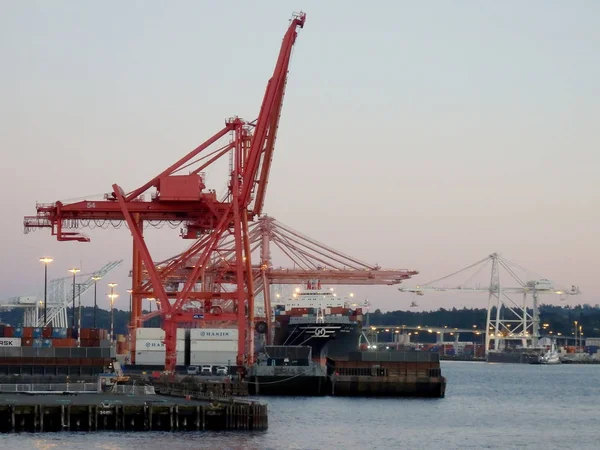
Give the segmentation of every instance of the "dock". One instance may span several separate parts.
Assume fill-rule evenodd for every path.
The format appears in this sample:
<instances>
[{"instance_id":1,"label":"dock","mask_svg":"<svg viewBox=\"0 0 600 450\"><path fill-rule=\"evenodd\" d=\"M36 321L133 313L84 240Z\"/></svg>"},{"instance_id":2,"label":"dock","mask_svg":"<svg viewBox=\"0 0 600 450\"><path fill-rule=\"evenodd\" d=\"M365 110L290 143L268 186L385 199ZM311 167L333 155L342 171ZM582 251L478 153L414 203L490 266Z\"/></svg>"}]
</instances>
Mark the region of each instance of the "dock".
<instances>
[{"instance_id":1,"label":"dock","mask_svg":"<svg viewBox=\"0 0 600 450\"><path fill-rule=\"evenodd\" d=\"M0 397L0 432L114 431L207 431L230 430L266 430L268 426L267 406L259 402L229 398L207 399L201 394L197 395L191 392L172 392L168 395L153 394L153 388L147 386L126 390L121 393L103 393L51 390L26 390L26 386L21 386L20 392L6 392L6 385L3 385Z\"/></svg>"}]
</instances>

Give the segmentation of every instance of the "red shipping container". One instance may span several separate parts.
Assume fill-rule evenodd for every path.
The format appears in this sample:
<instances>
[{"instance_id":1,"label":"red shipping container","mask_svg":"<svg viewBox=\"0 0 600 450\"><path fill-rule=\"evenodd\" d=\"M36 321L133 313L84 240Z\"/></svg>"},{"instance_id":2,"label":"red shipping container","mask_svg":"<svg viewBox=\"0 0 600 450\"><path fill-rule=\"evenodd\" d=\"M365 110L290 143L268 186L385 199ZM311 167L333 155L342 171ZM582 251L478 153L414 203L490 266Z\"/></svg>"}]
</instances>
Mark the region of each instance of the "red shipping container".
<instances>
[{"instance_id":1,"label":"red shipping container","mask_svg":"<svg viewBox=\"0 0 600 450\"><path fill-rule=\"evenodd\" d=\"M14 337L14 331L13 327L9 326L6 326L4 329L4 337L11 338L9 337Z\"/></svg>"},{"instance_id":2,"label":"red shipping container","mask_svg":"<svg viewBox=\"0 0 600 450\"><path fill-rule=\"evenodd\" d=\"M83 339L89 339L90 337L90 329L88 328L82 328L81 331L80 338Z\"/></svg>"},{"instance_id":3,"label":"red shipping container","mask_svg":"<svg viewBox=\"0 0 600 450\"><path fill-rule=\"evenodd\" d=\"M25 347L31 347L33 342L33 338L29 337L31 338L22 338L21 343L22 346Z\"/></svg>"},{"instance_id":4,"label":"red shipping container","mask_svg":"<svg viewBox=\"0 0 600 450\"><path fill-rule=\"evenodd\" d=\"M23 327L23 338L32 338L33 336L33 328L31 327Z\"/></svg>"},{"instance_id":5,"label":"red shipping container","mask_svg":"<svg viewBox=\"0 0 600 450\"><path fill-rule=\"evenodd\" d=\"M52 327L43 327L42 332L42 337L48 339L52 337Z\"/></svg>"},{"instance_id":6,"label":"red shipping container","mask_svg":"<svg viewBox=\"0 0 600 450\"><path fill-rule=\"evenodd\" d=\"M53 339L53 346L56 347L68 348L69 347L76 347L77 343L76 339L68 338L62 338L58 339Z\"/></svg>"}]
</instances>

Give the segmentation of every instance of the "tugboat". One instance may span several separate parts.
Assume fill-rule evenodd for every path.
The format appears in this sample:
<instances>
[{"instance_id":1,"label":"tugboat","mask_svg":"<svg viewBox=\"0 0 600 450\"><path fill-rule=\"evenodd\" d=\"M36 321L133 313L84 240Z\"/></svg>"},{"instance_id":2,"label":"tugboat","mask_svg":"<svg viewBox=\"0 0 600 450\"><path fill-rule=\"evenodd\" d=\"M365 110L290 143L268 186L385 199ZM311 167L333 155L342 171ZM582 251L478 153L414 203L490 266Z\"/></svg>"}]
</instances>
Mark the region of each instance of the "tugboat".
<instances>
[{"instance_id":1,"label":"tugboat","mask_svg":"<svg viewBox=\"0 0 600 450\"><path fill-rule=\"evenodd\" d=\"M561 360L559 355L556 349L555 342L556 341L552 340L551 349L543 355L540 355L537 361L532 361L531 364L543 364L550 365L561 364Z\"/></svg>"}]
</instances>

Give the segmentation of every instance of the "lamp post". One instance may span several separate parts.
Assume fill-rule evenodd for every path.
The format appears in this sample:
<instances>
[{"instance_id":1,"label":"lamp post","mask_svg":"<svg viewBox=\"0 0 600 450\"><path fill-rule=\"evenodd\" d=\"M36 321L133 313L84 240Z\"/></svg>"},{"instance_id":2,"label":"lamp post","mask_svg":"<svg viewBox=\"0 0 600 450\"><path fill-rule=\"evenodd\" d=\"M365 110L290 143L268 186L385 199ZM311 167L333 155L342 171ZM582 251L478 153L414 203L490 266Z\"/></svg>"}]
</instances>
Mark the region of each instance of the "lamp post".
<instances>
[{"instance_id":1,"label":"lamp post","mask_svg":"<svg viewBox=\"0 0 600 450\"><path fill-rule=\"evenodd\" d=\"M132 319L132 294L133 290L132 289L128 289L127 291L129 294L129 306L130 318L129 322L131 325Z\"/></svg>"},{"instance_id":2,"label":"lamp post","mask_svg":"<svg viewBox=\"0 0 600 450\"><path fill-rule=\"evenodd\" d=\"M97 281L101 280L103 278L99 276L92 276L92 280L94 281L94 301L93 322L93 328L96 329L96 323L97 303Z\"/></svg>"},{"instance_id":3,"label":"lamp post","mask_svg":"<svg viewBox=\"0 0 600 450\"><path fill-rule=\"evenodd\" d=\"M71 327L74 331L75 327L75 282L76 274L81 270L77 268L73 268L69 270L73 275L72 288L73 292L72 293L72 322Z\"/></svg>"},{"instance_id":4,"label":"lamp post","mask_svg":"<svg viewBox=\"0 0 600 450\"><path fill-rule=\"evenodd\" d=\"M114 293L114 289L117 285L117 283L109 283L108 285L110 288L110 292L109 296L110 300L111 324L110 335L111 346L114 341L114 310L113 306L115 298L119 295Z\"/></svg>"},{"instance_id":5,"label":"lamp post","mask_svg":"<svg viewBox=\"0 0 600 450\"><path fill-rule=\"evenodd\" d=\"M77 286L78 290L78 324L77 329L78 327L77 339L78 347L82 346L81 345L81 288L82 284L78 282Z\"/></svg>"},{"instance_id":6,"label":"lamp post","mask_svg":"<svg viewBox=\"0 0 600 450\"><path fill-rule=\"evenodd\" d=\"M48 325L47 324L47 270L48 264L52 262L53 260L52 258L48 257L43 257L39 259L40 262L44 263L44 305L43 303L44 309L44 326Z\"/></svg>"}]
</instances>

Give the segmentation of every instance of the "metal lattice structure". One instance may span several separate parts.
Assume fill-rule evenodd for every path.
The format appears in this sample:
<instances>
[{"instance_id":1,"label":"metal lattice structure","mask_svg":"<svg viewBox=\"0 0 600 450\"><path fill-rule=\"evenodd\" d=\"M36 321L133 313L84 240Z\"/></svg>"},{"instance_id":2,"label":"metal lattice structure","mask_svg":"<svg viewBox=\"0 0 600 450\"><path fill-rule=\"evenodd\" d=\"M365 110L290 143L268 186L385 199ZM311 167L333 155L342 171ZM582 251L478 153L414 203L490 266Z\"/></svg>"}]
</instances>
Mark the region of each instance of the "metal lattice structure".
<instances>
[{"instance_id":1,"label":"metal lattice structure","mask_svg":"<svg viewBox=\"0 0 600 450\"><path fill-rule=\"evenodd\" d=\"M320 284L335 285L397 285L415 275L419 271L407 269L384 269L376 264L370 264L336 250L297 231L271 217L263 216L249 226L248 243L253 260L260 263L252 265L252 275L257 316L255 320L271 323L271 298L281 286L302 284L309 280L317 280ZM200 290L229 291L237 282L237 273L231 268L236 267L235 241L229 236L224 236L217 245L217 250L210 262L206 264L203 276L194 280ZM186 258L189 250L156 264L162 278L167 281L167 289L177 290L181 284L188 280L192 271L199 263L199 257L193 254ZM188 303L198 311L218 310L221 315L215 322L221 324L227 323L224 317L234 306L230 301L212 301L209 307L203 302ZM278 249L291 267L274 266L271 253L274 248ZM148 274L144 273L145 280L142 287L148 297L154 296ZM144 321L159 314L152 312Z\"/></svg>"},{"instance_id":2,"label":"metal lattice structure","mask_svg":"<svg viewBox=\"0 0 600 450\"><path fill-rule=\"evenodd\" d=\"M500 350L506 340L520 341L523 347L537 348L539 337L539 295L548 294L558 295L563 301L568 296L581 294L576 285L568 289L543 278L523 267L502 257L496 252L487 257L451 274L412 288L398 288L402 292L409 292L420 296L429 291L442 292L462 292L477 293L486 292L488 296L485 336L486 334L486 356L489 350ZM477 281L479 276L486 273L485 269L491 270L488 286L481 286ZM534 278L527 280L522 274ZM514 300L514 296L519 296L520 300Z\"/></svg>"},{"instance_id":3,"label":"metal lattice structure","mask_svg":"<svg viewBox=\"0 0 600 450\"><path fill-rule=\"evenodd\" d=\"M8 298L6 303L0 304L0 308L7 309L23 309L24 316L22 325L34 327L43 326L51 326L61 328L65 328L69 326L67 315L67 310L73 303L72 276L50 279L48 283L47 300L47 322L44 324L43 311L43 289L35 294ZM75 295L80 295L93 286L94 282L93 277L103 277L123 262L119 260L108 263L98 270L90 273L82 274L76 276L76 284L79 286Z\"/></svg>"},{"instance_id":4,"label":"metal lattice structure","mask_svg":"<svg viewBox=\"0 0 600 450\"><path fill-rule=\"evenodd\" d=\"M246 121L236 116L227 119L223 128L186 155L141 186L128 192L115 182L103 200L68 203L37 204L37 215L23 218L25 233L40 228L50 229L59 241L89 242L89 238L79 231L80 227L100 226L109 223L126 223L133 237L132 304L132 332L141 325L142 306L142 267L147 270L165 332L166 371L173 372L176 364L176 331L179 324L201 320L187 305L194 301L231 300L235 305L234 311L227 318L236 322L239 330L237 365L252 365L254 361L254 334L251 327L254 319L253 278L243 276L251 272L251 258L248 243L248 224L262 213L287 81L292 50L299 30L304 27L306 16L303 12L293 15L282 41L273 73L267 84L258 116L255 120ZM179 291L167 291L160 272L156 269L143 234L144 226L148 224L185 224L186 232L181 238L197 240L190 253L198 256L198 263ZM205 266L217 250L217 244L223 236L231 236L235 243L237 283L233 291L194 290L195 280L202 276ZM204 173L224 157L229 157L230 169L226 179L227 191L223 198L217 198L215 189L206 189ZM201 318L211 319L210 309ZM131 345L135 353L135 339ZM223 146L222 139L229 139Z\"/></svg>"}]
</instances>

